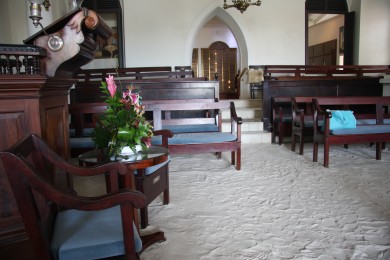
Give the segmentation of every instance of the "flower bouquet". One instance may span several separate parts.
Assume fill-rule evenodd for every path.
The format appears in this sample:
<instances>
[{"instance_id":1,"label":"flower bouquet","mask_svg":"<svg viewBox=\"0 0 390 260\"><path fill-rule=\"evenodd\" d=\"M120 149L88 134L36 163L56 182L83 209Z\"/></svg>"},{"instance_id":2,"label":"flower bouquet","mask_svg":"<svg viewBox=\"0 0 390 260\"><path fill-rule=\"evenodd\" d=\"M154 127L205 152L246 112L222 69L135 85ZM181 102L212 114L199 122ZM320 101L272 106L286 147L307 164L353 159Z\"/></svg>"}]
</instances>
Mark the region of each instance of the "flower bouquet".
<instances>
[{"instance_id":1,"label":"flower bouquet","mask_svg":"<svg viewBox=\"0 0 390 260\"><path fill-rule=\"evenodd\" d=\"M110 75L100 87L101 91L106 95L107 110L105 112L99 119L91 134L91 138L95 143L96 147L106 149L108 158L112 158L114 155L114 159L121 155L123 149L132 150L135 154L137 151L137 147L141 147L143 149L150 147L150 140L153 135L153 126L148 122L144 116L144 106L141 105L141 96L136 92L132 86L128 87L126 91L123 92L117 88L113 75Z\"/></svg>"}]
</instances>

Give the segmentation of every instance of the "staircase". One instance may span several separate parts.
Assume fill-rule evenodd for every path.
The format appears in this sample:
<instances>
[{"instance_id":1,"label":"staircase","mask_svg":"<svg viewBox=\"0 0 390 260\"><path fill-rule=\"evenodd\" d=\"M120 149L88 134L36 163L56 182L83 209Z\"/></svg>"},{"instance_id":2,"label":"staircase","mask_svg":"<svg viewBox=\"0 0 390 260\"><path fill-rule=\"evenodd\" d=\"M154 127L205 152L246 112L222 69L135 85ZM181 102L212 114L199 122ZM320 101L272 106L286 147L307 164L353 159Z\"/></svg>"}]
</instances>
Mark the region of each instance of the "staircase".
<instances>
[{"instance_id":1,"label":"staircase","mask_svg":"<svg viewBox=\"0 0 390 260\"><path fill-rule=\"evenodd\" d=\"M261 121L262 115L262 99L235 99L233 100L222 100L225 101L233 101L235 105L236 109L237 115L243 119L243 122L241 128L241 139L242 143L271 143L271 133L263 130L263 122ZM225 112L223 109L222 114L223 121L222 130L225 132L230 132L230 120L224 115L230 115L230 112L226 110Z\"/></svg>"}]
</instances>

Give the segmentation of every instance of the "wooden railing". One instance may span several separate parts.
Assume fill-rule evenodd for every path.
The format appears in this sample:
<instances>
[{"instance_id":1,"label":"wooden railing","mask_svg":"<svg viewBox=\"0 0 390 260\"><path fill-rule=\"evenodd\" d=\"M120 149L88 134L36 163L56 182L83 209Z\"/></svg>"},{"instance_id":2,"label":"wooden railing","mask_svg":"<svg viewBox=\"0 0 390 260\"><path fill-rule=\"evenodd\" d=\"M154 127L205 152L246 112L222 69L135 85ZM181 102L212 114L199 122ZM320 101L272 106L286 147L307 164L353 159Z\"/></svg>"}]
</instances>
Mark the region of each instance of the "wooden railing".
<instances>
[{"instance_id":1,"label":"wooden railing","mask_svg":"<svg viewBox=\"0 0 390 260\"><path fill-rule=\"evenodd\" d=\"M77 71L74 77L81 82L96 81L100 81L105 79L109 75L113 75L117 78L122 79L133 79L138 80L145 79L160 78L158 79L167 78L193 78L194 74L192 70L185 70L179 69L175 71L172 71L172 68L168 66L162 66L160 67L142 67L120 68L115 68L93 69L81 69Z\"/></svg>"},{"instance_id":2,"label":"wooden railing","mask_svg":"<svg viewBox=\"0 0 390 260\"><path fill-rule=\"evenodd\" d=\"M332 78L341 76L346 77L360 77L375 76L387 74L390 74L390 65L347 65L341 66L337 65L323 66L316 66L294 65L264 65L264 70L266 78L271 79L283 79L287 78L291 79L294 78L299 79L328 78Z\"/></svg>"},{"instance_id":3,"label":"wooden railing","mask_svg":"<svg viewBox=\"0 0 390 260\"><path fill-rule=\"evenodd\" d=\"M42 67L41 60L42 57L46 57L46 50L42 48L32 45L22 45L4 44L0 44L0 64L1 68L0 71L0 75L14 75L33 74L39 75L43 74L44 70Z\"/></svg>"}]
</instances>

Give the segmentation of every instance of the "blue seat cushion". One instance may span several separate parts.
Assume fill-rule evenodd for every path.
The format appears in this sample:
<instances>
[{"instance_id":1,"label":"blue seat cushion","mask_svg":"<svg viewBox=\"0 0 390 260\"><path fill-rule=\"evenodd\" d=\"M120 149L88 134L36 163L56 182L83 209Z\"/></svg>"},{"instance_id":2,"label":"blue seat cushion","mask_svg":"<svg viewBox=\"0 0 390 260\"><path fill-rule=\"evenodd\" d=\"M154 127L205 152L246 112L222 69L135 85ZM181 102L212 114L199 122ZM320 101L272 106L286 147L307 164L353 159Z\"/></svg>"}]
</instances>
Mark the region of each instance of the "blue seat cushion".
<instances>
[{"instance_id":1,"label":"blue seat cushion","mask_svg":"<svg viewBox=\"0 0 390 260\"><path fill-rule=\"evenodd\" d=\"M218 126L215 124L190 124L188 125L163 125L162 128L171 130L174 133L182 133L201 132L214 132L218 131Z\"/></svg>"},{"instance_id":2,"label":"blue seat cushion","mask_svg":"<svg viewBox=\"0 0 390 260\"><path fill-rule=\"evenodd\" d=\"M386 133L390 133L390 125L365 125L363 126L359 126L355 128L345 129L338 129L332 130L331 129L330 134L335 135L344 135L363 134L369 134Z\"/></svg>"},{"instance_id":3,"label":"blue seat cushion","mask_svg":"<svg viewBox=\"0 0 390 260\"><path fill-rule=\"evenodd\" d=\"M57 216L53 233L53 237L51 246L53 254L59 260L67 259L73 260L78 259L95 259L120 255L124 255L124 247L120 207L116 206L111 208L99 211L82 211L73 209L64 211ZM138 253L142 250L142 241L133 222L135 233L134 231L135 248Z\"/></svg>"},{"instance_id":4,"label":"blue seat cushion","mask_svg":"<svg viewBox=\"0 0 390 260\"><path fill-rule=\"evenodd\" d=\"M282 122L287 123L291 123L292 121L292 116L290 115L283 115L282 120ZM275 118L274 119L275 122L280 122L279 116L278 116Z\"/></svg>"},{"instance_id":5,"label":"blue seat cushion","mask_svg":"<svg viewBox=\"0 0 390 260\"><path fill-rule=\"evenodd\" d=\"M376 119L357 119L357 125L372 125L376 124ZM384 119L384 124L390 124L390 119Z\"/></svg>"},{"instance_id":6,"label":"blue seat cushion","mask_svg":"<svg viewBox=\"0 0 390 260\"><path fill-rule=\"evenodd\" d=\"M237 139L236 135L226 132L211 132L207 133L184 133L174 134L174 136L173 137L168 139L168 144L198 144L215 143L228 142L237 140ZM161 145L162 141L160 136L153 136L152 139L152 145Z\"/></svg>"},{"instance_id":7,"label":"blue seat cushion","mask_svg":"<svg viewBox=\"0 0 390 260\"><path fill-rule=\"evenodd\" d=\"M94 128L84 128L83 131L83 135L86 137L90 136L93 129ZM76 132L74 128L70 128L69 131L69 136L72 137L76 137L76 133L74 132Z\"/></svg>"},{"instance_id":8,"label":"blue seat cushion","mask_svg":"<svg viewBox=\"0 0 390 260\"><path fill-rule=\"evenodd\" d=\"M94 148L95 146L95 144L93 140L89 137L74 137L70 138L70 147L73 148Z\"/></svg>"}]
</instances>

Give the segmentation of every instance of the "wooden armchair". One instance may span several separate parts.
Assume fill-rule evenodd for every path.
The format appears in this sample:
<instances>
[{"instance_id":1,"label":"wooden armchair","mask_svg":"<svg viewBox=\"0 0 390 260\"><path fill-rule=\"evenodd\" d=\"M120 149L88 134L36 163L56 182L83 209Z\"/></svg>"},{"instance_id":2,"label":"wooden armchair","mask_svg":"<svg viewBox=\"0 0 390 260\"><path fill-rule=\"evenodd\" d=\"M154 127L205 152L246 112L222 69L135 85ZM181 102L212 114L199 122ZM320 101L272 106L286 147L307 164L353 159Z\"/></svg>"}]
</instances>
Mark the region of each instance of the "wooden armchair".
<instances>
[{"instance_id":1,"label":"wooden armchair","mask_svg":"<svg viewBox=\"0 0 390 260\"><path fill-rule=\"evenodd\" d=\"M159 232L153 236L153 240L147 241L139 236L136 209L146 206L146 199L143 194L132 189L118 189L118 176L128 174L126 166L120 163L110 163L100 166L88 168L75 166L65 161L57 155L38 137L34 135L30 135L7 151L0 153L0 161L10 184L29 238L38 259L91 259L104 258L121 255L125 255L125 259L139 259L139 253L151 244L157 241L165 240L163 232ZM79 196L68 187L59 187L52 182L61 174L69 175L92 176L99 174L105 174L110 180L111 190L109 194L97 197L85 197Z\"/></svg>"}]
</instances>

